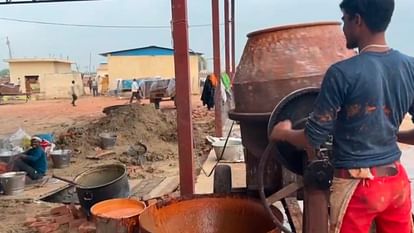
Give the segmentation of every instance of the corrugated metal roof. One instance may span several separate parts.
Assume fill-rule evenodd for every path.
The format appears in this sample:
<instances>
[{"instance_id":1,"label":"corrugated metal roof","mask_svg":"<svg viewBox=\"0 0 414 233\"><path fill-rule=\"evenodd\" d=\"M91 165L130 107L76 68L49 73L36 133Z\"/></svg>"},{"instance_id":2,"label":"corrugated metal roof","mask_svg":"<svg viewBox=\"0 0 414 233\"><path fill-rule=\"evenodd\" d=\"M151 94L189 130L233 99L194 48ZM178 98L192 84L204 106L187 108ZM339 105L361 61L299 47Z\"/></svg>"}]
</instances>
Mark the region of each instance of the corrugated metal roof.
<instances>
[{"instance_id":1,"label":"corrugated metal roof","mask_svg":"<svg viewBox=\"0 0 414 233\"><path fill-rule=\"evenodd\" d=\"M114 51L99 54L103 56L109 56L107 55L114 56L165 56L172 55L174 54L174 50L170 48L163 47L157 46L148 46L146 47L136 48L124 50ZM191 50L189 51L191 55L200 55L203 53L198 53Z\"/></svg>"}]
</instances>

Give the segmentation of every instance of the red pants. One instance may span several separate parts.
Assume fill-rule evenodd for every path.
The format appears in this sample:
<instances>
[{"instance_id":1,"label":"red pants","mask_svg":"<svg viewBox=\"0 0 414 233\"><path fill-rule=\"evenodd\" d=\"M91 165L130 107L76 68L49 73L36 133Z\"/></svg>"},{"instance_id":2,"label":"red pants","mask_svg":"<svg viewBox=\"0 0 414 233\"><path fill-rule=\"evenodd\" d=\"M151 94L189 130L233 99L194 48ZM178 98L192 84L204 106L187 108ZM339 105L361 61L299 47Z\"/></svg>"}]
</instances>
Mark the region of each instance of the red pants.
<instances>
[{"instance_id":1,"label":"red pants","mask_svg":"<svg viewBox=\"0 0 414 233\"><path fill-rule=\"evenodd\" d=\"M398 171L398 175L387 177L376 177L372 180L364 180L360 182L351 199L342 222L341 233L369 233L372 222L375 220L376 226L376 233L411 233L412 226L411 207L411 192L410 183L405 170L399 162L397 165Z\"/></svg>"}]
</instances>

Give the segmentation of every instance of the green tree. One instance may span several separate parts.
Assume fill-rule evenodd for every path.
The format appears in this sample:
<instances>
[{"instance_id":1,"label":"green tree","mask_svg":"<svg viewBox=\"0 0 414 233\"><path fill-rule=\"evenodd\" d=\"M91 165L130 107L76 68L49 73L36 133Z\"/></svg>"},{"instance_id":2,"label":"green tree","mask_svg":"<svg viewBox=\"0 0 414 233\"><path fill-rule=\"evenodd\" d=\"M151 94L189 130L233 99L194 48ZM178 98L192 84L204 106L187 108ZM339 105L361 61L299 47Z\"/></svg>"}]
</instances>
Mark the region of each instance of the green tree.
<instances>
[{"instance_id":1,"label":"green tree","mask_svg":"<svg viewBox=\"0 0 414 233\"><path fill-rule=\"evenodd\" d=\"M9 74L9 69L4 69L0 70L0 76L10 75Z\"/></svg>"}]
</instances>

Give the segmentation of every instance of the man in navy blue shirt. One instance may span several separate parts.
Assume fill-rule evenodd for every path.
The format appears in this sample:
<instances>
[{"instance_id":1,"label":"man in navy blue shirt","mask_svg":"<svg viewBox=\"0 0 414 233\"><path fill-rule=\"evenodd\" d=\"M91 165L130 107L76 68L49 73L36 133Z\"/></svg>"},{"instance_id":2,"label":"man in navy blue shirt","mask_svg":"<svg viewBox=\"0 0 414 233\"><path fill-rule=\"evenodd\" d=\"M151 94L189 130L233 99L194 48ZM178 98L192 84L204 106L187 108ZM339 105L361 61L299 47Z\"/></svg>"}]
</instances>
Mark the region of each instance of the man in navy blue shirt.
<instances>
[{"instance_id":1,"label":"man in navy blue shirt","mask_svg":"<svg viewBox=\"0 0 414 233\"><path fill-rule=\"evenodd\" d=\"M33 180L37 180L42 178L45 174L47 170L47 160L46 155L43 149L41 148L40 143L41 139L37 137L33 137L31 140L31 148L27 151L22 154L18 155L14 158L13 165L13 171L25 171L29 177Z\"/></svg>"},{"instance_id":2,"label":"man in navy blue shirt","mask_svg":"<svg viewBox=\"0 0 414 233\"><path fill-rule=\"evenodd\" d=\"M335 168L331 199L331 213L341 220L331 218L331 232L352 233L368 233L371 224L375 218L377 233L397 232L402 233L410 233L412 228L411 217L410 183L403 167L399 162L401 152L397 144L397 138L399 127L406 113L414 114L414 59L390 48L385 41L385 32L391 19L394 8L394 0L343 0L340 6L343 13L343 29L349 49L359 49L359 55L332 65L325 74L320 93L315 103L314 109L307 122L304 130L293 130L290 120L277 123L272 132L271 141L285 141L308 151L315 151L325 142L330 134L334 136L333 151L334 155L333 164ZM338 214L332 213L338 210Z\"/></svg>"}]
</instances>

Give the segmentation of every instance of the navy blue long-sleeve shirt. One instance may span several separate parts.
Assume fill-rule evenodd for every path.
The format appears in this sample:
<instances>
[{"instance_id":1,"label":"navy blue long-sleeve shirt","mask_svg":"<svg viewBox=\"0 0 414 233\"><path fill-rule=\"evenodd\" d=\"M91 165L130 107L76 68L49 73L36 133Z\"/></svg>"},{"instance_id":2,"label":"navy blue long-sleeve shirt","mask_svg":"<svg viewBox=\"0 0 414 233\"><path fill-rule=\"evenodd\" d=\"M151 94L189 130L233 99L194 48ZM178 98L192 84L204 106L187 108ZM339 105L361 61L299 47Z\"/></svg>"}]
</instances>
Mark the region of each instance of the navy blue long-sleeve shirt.
<instances>
[{"instance_id":1,"label":"navy blue long-sleeve shirt","mask_svg":"<svg viewBox=\"0 0 414 233\"><path fill-rule=\"evenodd\" d=\"M333 165L337 168L366 168L391 163L399 159L401 154L397 144L397 135L399 127L404 117L407 112L414 113L414 58L405 55L395 50L391 50L387 52L366 52L332 65L328 70L323 80L320 93L316 101L314 109L305 127L305 134L313 147L318 148L326 141L329 134L334 136L333 149L334 156Z\"/></svg>"},{"instance_id":2,"label":"navy blue long-sleeve shirt","mask_svg":"<svg viewBox=\"0 0 414 233\"><path fill-rule=\"evenodd\" d=\"M24 157L24 161L39 173L43 175L46 173L47 169L47 160L46 155L44 151L41 147L35 147L37 148L33 148L29 149L25 154L27 155Z\"/></svg>"}]
</instances>

